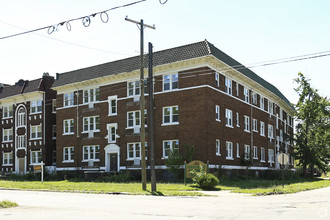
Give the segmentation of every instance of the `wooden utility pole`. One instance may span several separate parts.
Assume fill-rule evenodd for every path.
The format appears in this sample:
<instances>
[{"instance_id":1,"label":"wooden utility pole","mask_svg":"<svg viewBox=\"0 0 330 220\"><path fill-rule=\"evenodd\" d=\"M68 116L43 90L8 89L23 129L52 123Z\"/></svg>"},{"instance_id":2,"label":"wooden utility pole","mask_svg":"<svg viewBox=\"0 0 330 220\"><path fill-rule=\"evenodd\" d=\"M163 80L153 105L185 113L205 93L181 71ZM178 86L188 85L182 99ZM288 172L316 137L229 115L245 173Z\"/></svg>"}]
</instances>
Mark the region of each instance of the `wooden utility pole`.
<instances>
[{"instance_id":1,"label":"wooden utility pole","mask_svg":"<svg viewBox=\"0 0 330 220\"><path fill-rule=\"evenodd\" d=\"M140 121L141 127L140 131L141 153L141 169L142 189L146 191L146 169L145 150L145 107L144 86L144 36L143 29L146 27L153 29L155 29L155 27L143 23L143 21L141 18L140 22L130 19L126 17L125 20L136 24L139 25L140 33L140 114Z\"/></svg>"}]
</instances>

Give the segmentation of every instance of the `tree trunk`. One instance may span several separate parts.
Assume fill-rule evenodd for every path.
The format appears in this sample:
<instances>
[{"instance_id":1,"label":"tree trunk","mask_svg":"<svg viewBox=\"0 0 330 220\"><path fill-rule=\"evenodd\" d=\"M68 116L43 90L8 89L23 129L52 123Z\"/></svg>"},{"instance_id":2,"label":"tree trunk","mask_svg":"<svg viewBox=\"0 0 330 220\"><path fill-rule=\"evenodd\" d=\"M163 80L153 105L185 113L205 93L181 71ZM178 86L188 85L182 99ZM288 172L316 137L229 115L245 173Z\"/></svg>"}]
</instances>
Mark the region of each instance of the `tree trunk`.
<instances>
[{"instance_id":1,"label":"tree trunk","mask_svg":"<svg viewBox=\"0 0 330 220\"><path fill-rule=\"evenodd\" d=\"M312 162L310 165L310 178L313 178L314 176L314 165Z\"/></svg>"}]
</instances>

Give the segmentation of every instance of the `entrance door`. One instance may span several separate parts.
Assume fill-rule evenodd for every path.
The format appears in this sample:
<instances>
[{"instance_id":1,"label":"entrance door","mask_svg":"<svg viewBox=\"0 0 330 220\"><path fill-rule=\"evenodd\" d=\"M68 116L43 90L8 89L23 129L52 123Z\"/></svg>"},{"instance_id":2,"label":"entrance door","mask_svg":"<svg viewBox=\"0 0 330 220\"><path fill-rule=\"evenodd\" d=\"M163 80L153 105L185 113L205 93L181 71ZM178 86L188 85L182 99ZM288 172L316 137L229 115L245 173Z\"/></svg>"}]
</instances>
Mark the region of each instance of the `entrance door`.
<instances>
[{"instance_id":1,"label":"entrance door","mask_svg":"<svg viewBox=\"0 0 330 220\"><path fill-rule=\"evenodd\" d=\"M118 170L118 154L116 153L110 153L110 172L117 172Z\"/></svg>"},{"instance_id":2,"label":"entrance door","mask_svg":"<svg viewBox=\"0 0 330 220\"><path fill-rule=\"evenodd\" d=\"M19 174L24 174L25 170L24 167L25 169L25 158L18 158L19 168Z\"/></svg>"}]
</instances>

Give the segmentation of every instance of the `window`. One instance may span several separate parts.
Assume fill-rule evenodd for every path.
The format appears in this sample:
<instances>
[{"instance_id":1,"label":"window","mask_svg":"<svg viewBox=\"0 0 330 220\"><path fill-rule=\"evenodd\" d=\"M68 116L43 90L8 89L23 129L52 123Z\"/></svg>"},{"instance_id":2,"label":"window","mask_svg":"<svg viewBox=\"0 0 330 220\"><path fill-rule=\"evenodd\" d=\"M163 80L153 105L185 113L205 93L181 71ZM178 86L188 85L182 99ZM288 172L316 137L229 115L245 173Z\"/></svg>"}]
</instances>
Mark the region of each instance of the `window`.
<instances>
[{"instance_id":1,"label":"window","mask_svg":"<svg viewBox=\"0 0 330 220\"><path fill-rule=\"evenodd\" d=\"M260 153L261 157L260 160L261 162L265 162L265 148L260 148L260 151L261 155Z\"/></svg>"},{"instance_id":2,"label":"window","mask_svg":"<svg viewBox=\"0 0 330 220\"><path fill-rule=\"evenodd\" d=\"M41 163L42 159L41 155L42 157L41 151L31 151L30 158L30 164L37 164Z\"/></svg>"},{"instance_id":3,"label":"window","mask_svg":"<svg viewBox=\"0 0 330 220\"><path fill-rule=\"evenodd\" d=\"M276 129L279 129L279 117L277 113L276 116Z\"/></svg>"},{"instance_id":4,"label":"window","mask_svg":"<svg viewBox=\"0 0 330 220\"><path fill-rule=\"evenodd\" d=\"M237 81L236 84L236 95L239 96L239 85Z\"/></svg>"},{"instance_id":5,"label":"window","mask_svg":"<svg viewBox=\"0 0 330 220\"><path fill-rule=\"evenodd\" d=\"M221 155L220 148L220 140L216 139L216 155L220 156Z\"/></svg>"},{"instance_id":6,"label":"window","mask_svg":"<svg viewBox=\"0 0 330 220\"><path fill-rule=\"evenodd\" d=\"M215 78L216 86L220 87L219 86L220 84L219 80L220 82L219 73L215 72Z\"/></svg>"},{"instance_id":7,"label":"window","mask_svg":"<svg viewBox=\"0 0 330 220\"><path fill-rule=\"evenodd\" d=\"M237 150L236 148L237 151L235 152L237 152L236 157L239 158L240 158L240 150L239 149L240 147L238 142L236 145Z\"/></svg>"},{"instance_id":8,"label":"window","mask_svg":"<svg viewBox=\"0 0 330 220\"><path fill-rule=\"evenodd\" d=\"M260 107L263 111L264 109L264 97L260 97Z\"/></svg>"},{"instance_id":9,"label":"window","mask_svg":"<svg viewBox=\"0 0 330 220\"><path fill-rule=\"evenodd\" d=\"M226 109L226 126L231 127L233 127L233 118L232 111L228 109Z\"/></svg>"},{"instance_id":10,"label":"window","mask_svg":"<svg viewBox=\"0 0 330 220\"><path fill-rule=\"evenodd\" d=\"M233 159L233 144L232 142L228 142L227 140L226 145L226 159Z\"/></svg>"},{"instance_id":11,"label":"window","mask_svg":"<svg viewBox=\"0 0 330 220\"><path fill-rule=\"evenodd\" d=\"M83 103L88 103L95 102L99 101L100 89L98 88L91 88L93 89L88 89L83 91Z\"/></svg>"},{"instance_id":12,"label":"window","mask_svg":"<svg viewBox=\"0 0 330 220\"><path fill-rule=\"evenodd\" d=\"M18 135L17 138L17 144L18 148L26 148L26 136L24 135Z\"/></svg>"},{"instance_id":13,"label":"window","mask_svg":"<svg viewBox=\"0 0 330 220\"><path fill-rule=\"evenodd\" d=\"M215 108L215 117L216 121L220 121L220 106L216 105Z\"/></svg>"},{"instance_id":14,"label":"window","mask_svg":"<svg viewBox=\"0 0 330 220\"><path fill-rule=\"evenodd\" d=\"M268 149L268 162L270 163L274 163L274 150L272 149Z\"/></svg>"},{"instance_id":15,"label":"window","mask_svg":"<svg viewBox=\"0 0 330 220\"><path fill-rule=\"evenodd\" d=\"M109 113L108 115L110 116L117 115L117 96L109 96L108 99L109 109Z\"/></svg>"},{"instance_id":16,"label":"window","mask_svg":"<svg viewBox=\"0 0 330 220\"><path fill-rule=\"evenodd\" d=\"M232 80L231 80L227 78L225 80L225 92L231 95L232 95Z\"/></svg>"},{"instance_id":17,"label":"window","mask_svg":"<svg viewBox=\"0 0 330 220\"><path fill-rule=\"evenodd\" d=\"M74 104L74 94L72 91L71 93L67 93L63 95L63 105L64 107L69 106L73 106Z\"/></svg>"},{"instance_id":18,"label":"window","mask_svg":"<svg viewBox=\"0 0 330 220\"><path fill-rule=\"evenodd\" d=\"M141 159L141 143L139 142L135 142L137 143L128 143L127 146L127 160L140 159ZM147 151L148 153L147 146L147 142L145 142L145 154L147 158Z\"/></svg>"},{"instance_id":19,"label":"window","mask_svg":"<svg viewBox=\"0 0 330 220\"><path fill-rule=\"evenodd\" d=\"M56 128L57 129L56 125L53 125L52 128L52 139L56 139L57 132Z\"/></svg>"},{"instance_id":20,"label":"window","mask_svg":"<svg viewBox=\"0 0 330 220\"><path fill-rule=\"evenodd\" d=\"M258 127L257 129L258 122L257 124L257 119L253 119L252 124L253 130L254 132L258 132Z\"/></svg>"},{"instance_id":21,"label":"window","mask_svg":"<svg viewBox=\"0 0 330 220\"><path fill-rule=\"evenodd\" d=\"M283 142L283 131L284 130L280 129L280 142Z\"/></svg>"},{"instance_id":22,"label":"window","mask_svg":"<svg viewBox=\"0 0 330 220\"><path fill-rule=\"evenodd\" d=\"M41 139L42 137L42 129L41 124L39 125L31 126L30 135L30 139Z\"/></svg>"},{"instance_id":23,"label":"window","mask_svg":"<svg viewBox=\"0 0 330 220\"><path fill-rule=\"evenodd\" d=\"M246 116L245 114L244 119L244 131L249 132L250 132L250 120L249 116Z\"/></svg>"},{"instance_id":24,"label":"window","mask_svg":"<svg viewBox=\"0 0 330 220\"><path fill-rule=\"evenodd\" d=\"M273 126L272 125L268 125L268 137L271 139L275 138L274 137L274 133Z\"/></svg>"},{"instance_id":25,"label":"window","mask_svg":"<svg viewBox=\"0 0 330 220\"><path fill-rule=\"evenodd\" d=\"M18 116L17 125L18 127L22 127L26 125L25 113L25 109L24 108L20 108L18 111Z\"/></svg>"},{"instance_id":26,"label":"window","mask_svg":"<svg viewBox=\"0 0 330 220\"><path fill-rule=\"evenodd\" d=\"M284 132L286 135L287 131L287 122L288 121L284 120Z\"/></svg>"},{"instance_id":27,"label":"window","mask_svg":"<svg viewBox=\"0 0 330 220\"><path fill-rule=\"evenodd\" d=\"M260 122L260 134L261 136L265 136L265 123L261 121Z\"/></svg>"},{"instance_id":28,"label":"window","mask_svg":"<svg viewBox=\"0 0 330 220\"><path fill-rule=\"evenodd\" d=\"M268 111L271 115L272 114L274 113L273 108L273 102L269 101L268 101Z\"/></svg>"},{"instance_id":29,"label":"window","mask_svg":"<svg viewBox=\"0 0 330 220\"><path fill-rule=\"evenodd\" d=\"M179 148L179 141L177 140L166 140L168 141L163 141L163 158L166 159L167 159L172 151L180 149Z\"/></svg>"},{"instance_id":30,"label":"window","mask_svg":"<svg viewBox=\"0 0 330 220\"><path fill-rule=\"evenodd\" d=\"M63 134L73 134L74 132L74 120L72 119L66 119L68 120L64 120L63 123Z\"/></svg>"},{"instance_id":31,"label":"window","mask_svg":"<svg viewBox=\"0 0 330 220\"><path fill-rule=\"evenodd\" d=\"M31 101L30 112L31 114L36 113L40 113L42 110L42 100L39 100L35 101Z\"/></svg>"},{"instance_id":32,"label":"window","mask_svg":"<svg viewBox=\"0 0 330 220\"><path fill-rule=\"evenodd\" d=\"M107 125L108 135L108 143L116 143L117 133L117 123L112 123Z\"/></svg>"},{"instance_id":33,"label":"window","mask_svg":"<svg viewBox=\"0 0 330 220\"><path fill-rule=\"evenodd\" d=\"M249 160L250 158L250 146L248 145L244 145L244 158L245 160Z\"/></svg>"},{"instance_id":34,"label":"window","mask_svg":"<svg viewBox=\"0 0 330 220\"><path fill-rule=\"evenodd\" d=\"M249 103L249 90L246 88L244 88L244 98L245 102Z\"/></svg>"},{"instance_id":35,"label":"window","mask_svg":"<svg viewBox=\"0 0 330 220\"><path fill-rule=\"evenodd\" d=\"M13 165L13 154L14 153L10 152L5 153L4 151L3 156L3 164L4 166L9 165Z\"/></svg>"},{"instance_id":36,"label":"window","mask_svg":"<svg viewBox=\"0 0 330 220\"><path fill-rule=\"evenodd\" d=\"M256 146L253 146L253 159L258 159L258 151Z\"/></svg>"},{"instance_id":37,"label":"window","mask_svg":"<svg viewBox=\"0 0 330 220\"><path fill-rule=\"evenodd\" d=\"M13 129L11 128L9 129L3 129L3 142L8 142L13 141Z\"/></svg>"},{"instance_id":38,"label":"window","mask_svg":"<svg viewBox=\"0 0 330 220\"><path fill-rule=\"evenodd\" d=\"M83 146L83 161L85 161L85 162L90 160L97 161L99 160L99 157L100 147L97 145L93 146Z\"/></svg>"},{"instance_id":39,"label":"window","mask_svg":"<svg viewBox=\"0 0 330 220\"><path fill-rule=\"evenodd\" d=\"M63 162L74 162L74 147L64 147L63 150Z\"/></svg>"},{"instance_id":40,"label":"window","mask_svg":"<svg viewBox=\"0 0 330 220\"><path fill-rule=\"evenodd\" d=\"M90 117L84 117L83 120L83 132L94 131L99 131L99 122L100 124L99 116L92 116Z\"/></svg>"},{"instance_id":41,"label":"window","mask_svg":"<svg viewBox=\"0 0 330 220\"><path fill-rule=\"evenodd\" d=\"M129 128L140 127L141 125L140 120L141 116L140 115L140 111L134 111L130 112L127 112L127 128ZM145 109L145 125L147 125L147 113Z\"/></svg>"},{"instance_id":42,"label":"window","mask_svg":"<svg viewBox=\"0 0 330 220\"><path fill-rule=\"evenodd\" d=\"M163 110L163 124L176 124L180 123L178 121L178 106L173 106L169 107L164 107Z\"/></svg>"},{"instance_id":43,"label":"window","mask_svg":"<svg viewBox=\"0 0 330 220\"><path fill-rule=\"evenodd\" d=\"M252 96L252 103L256 105L257 105L257 93L254 93L253 91Z\"/></svg>"},{"instance_id":44,"label":"window","mask_svg":"<svg viewBox=\"0 0 330 220\"><path fill-rule=\"evenodd\" d=\"M56 113L56 99L52 99L52 113Z\"/></svg>"},{"instance_id":45,"label":"window","mask_svg":"<svg viewBox=\"0 0 330 220\"><path fill-rule=\"evenodd\" d=\"M3 119L8 118L14 117L13 116L13 106L4 106L3 109Z\"/></svg>"},{"instance_id":46,"label":"window","mask_svg":"<svg viewBox=\"0 0 330 220\"><path fill-rule=\"evenodd\" d=\"M284 110L280 109L280 118L283 122L283 111Z\"/></svg>"},{"instance_id":47,"label":"window","mask_svg":"<svg viewBox=\"0 0 330 220\"><path fill-rule=\"evenodd\" d=\"M164 75L163 80L163 91L174 90L174 89L178 89L178 73L174 74L168 75Z\"/></svg>"},{"instance_id":48,"label":"window","mask_svg":"<svg viewBox=\"0 0 330 220\"><path fill-rule=\"evenodd\" d=\"M239 127L240 127L239 118L239 113L237 111L236 116L236 126Z\"/></svg>"}]
</instances>

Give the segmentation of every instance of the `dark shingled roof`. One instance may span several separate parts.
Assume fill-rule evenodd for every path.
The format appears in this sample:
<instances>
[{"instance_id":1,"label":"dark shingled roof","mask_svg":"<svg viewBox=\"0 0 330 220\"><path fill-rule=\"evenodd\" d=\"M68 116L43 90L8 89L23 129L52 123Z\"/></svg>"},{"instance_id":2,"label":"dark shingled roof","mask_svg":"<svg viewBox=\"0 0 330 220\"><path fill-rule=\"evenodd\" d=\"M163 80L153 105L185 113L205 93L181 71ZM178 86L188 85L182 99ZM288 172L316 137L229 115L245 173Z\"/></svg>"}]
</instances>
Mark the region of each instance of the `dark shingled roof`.
<instances>
[{"instance_id":1,"label":"dark shingled roof","mask_svg":"<svg viewBox=\"0 0 330 220\"><path fill-rule=\"evenodd\" d=\"M238 62L217 48L212 44L205 40L200 42L190 44L156 52L154 52L153 65L156 66L191 59L205 56L212 55L226 64L232 67L241 73L275 94L282 99L289 105L292 107L290 103L287 99L277 88L260 77L255 73ZM136 56L107 63L59 74L52 87L53 88L65 85L106 76L127 72L129 72L140 69L140 56ZM145 59L145 66L147 66L146 62L149 59Z\"/></svg>"},{"instance_id":2,"label":"dark shingled roof","mask_svg":"<svg viewBox=\"0 0 330 220\"><path fill-rule=\"evenodd\" d=\"M0 88L0 99L3 99L8 97L31 92L39 91L42 80L42 78L34 80L31 81L23 80L22 79L18 81L15 85L3 87L4 88Z\"/></svg>"}]
</instances>

